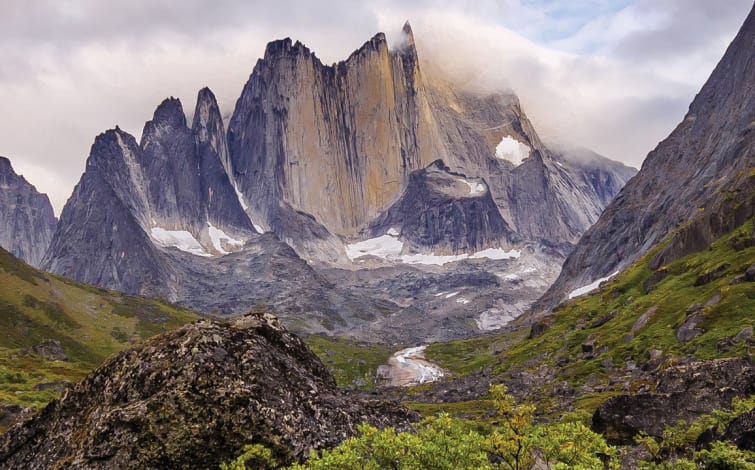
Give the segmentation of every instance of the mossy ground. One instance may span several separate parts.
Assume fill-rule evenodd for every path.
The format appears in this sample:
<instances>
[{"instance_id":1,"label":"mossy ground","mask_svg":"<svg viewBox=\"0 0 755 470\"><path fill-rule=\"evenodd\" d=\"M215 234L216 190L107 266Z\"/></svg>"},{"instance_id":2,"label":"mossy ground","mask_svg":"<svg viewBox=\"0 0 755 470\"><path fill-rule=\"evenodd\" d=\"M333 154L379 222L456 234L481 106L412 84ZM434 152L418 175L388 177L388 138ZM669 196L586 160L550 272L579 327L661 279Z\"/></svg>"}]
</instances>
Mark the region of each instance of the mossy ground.
<instances>
[{"instance_id":1,"label":"mossy ground","mask_svg":"<svg viewBox=\"0 0 755 470\"><path fill-rule=\"evenodd\" d=\"M107 357L139 341L165 330L174 329L197 318L195 313L165 303L131 296L75 282L36 270L0 249L0 403L24 405L39 409L58 394L53 388L40 390L44 385L58 381L78 381ZM33 353L31 348L48 339L60 341L69 361L48 361Z\"/></svg>"},{"instance_id":2,"label":"mossy ground","mask_svg":"<svg viewBox=\"0 0 755 470\"><path fill-rule=\"evenodd\" d=\"M322 335L310 335L303 339L307 344L331 370L339 386L367 390L375 389L375 379L377 370L380 365L387 364L388 358L397 350L396 346L358 341L349 339Z\"/></svg>"}]
</instances>

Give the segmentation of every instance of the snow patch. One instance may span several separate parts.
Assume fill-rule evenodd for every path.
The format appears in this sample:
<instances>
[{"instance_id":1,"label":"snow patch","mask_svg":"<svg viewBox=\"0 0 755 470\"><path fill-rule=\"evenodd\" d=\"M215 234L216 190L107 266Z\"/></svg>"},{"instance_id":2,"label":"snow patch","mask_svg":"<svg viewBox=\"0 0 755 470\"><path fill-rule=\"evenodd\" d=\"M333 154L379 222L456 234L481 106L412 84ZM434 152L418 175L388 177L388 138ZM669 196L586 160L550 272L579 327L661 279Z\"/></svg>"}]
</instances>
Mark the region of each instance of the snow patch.
<instances>
[{"instance_id":1,"label":"snow patch","mask_svg":"<svg viewBox=\"0 0 755 470\"><path fill-rule=\"evenodd\" d=\"M243 241L235 239L229 236L224 232L222 230L215 227L210 223L208 221L208 232L214 247L219 253L224 254L230 253L224 249L222 245L223 240L227 245L238 246L243 246Z\"/></svg>"},{"instance_id":2,"label":"snow patch","mask_svg":"<svg viewBox=\"0 0 755 470\"><path fill-rule=\"evenodd\" d=\"M448 263L469 259L478 259L487 258L493 260L518 259L522 253L518 250L507 251L500 248L491 248L477 252L473 254L445 255L425 254L421 253L415 254L401 254L403 243L398 239L397 230L391 229L385 235L346 245L345 249L348 258L353 261L366 256L374 256L385 260L399 262L407 264L432 265L441 266Z\"/></svg>"},{"instance_id":3,"label":"snow patch","mask_svg":"<svg viewBox=\"0 0 755 470\"><path fill-rule=\"evenodd\" d=\"M466 254L456 255L445 255L425 254L421 254L401 255L400 261L406 264L434 265L441 266L449 263L464 260L470 256Z\"/></svg>"},{"instance_id":4,"label":"snow patch","mask_svg":"<svg viewBox=\"0 0 755 470\"><path fill-rule=\"evenodd\" d=\"M465 184L469 187L470 195L479 195L483 194L488 190L484 184L463 179L458 179L458 181Z\"/></svg>"},{"instance_id":5,"label":"snow patch","mask_svg":"<svg viewBox=\"0 0 755 470\"><path fill-rule=\"evenodd\" d=\"M195 255L208 257L210 256L192 234L187 231L172 231L157 227L151 228L151 237L159 246L166 247L175 247L182 251Z\"/></svg>"},{"instance_id":6,"label":"snow patch","mask_svg":"<svg viewBox=\"0 0 755 470\"><path fill-rule=\"evenodd\" d=\"M387 231L387 235L394 236L392 237L397 237L400 235L397 229L393 228L391 228Z\"/></svg>"},{"instance_id":7,"label":"snow patch","mask_svg":"<svg viewBox=\"0 0 755 470\"><path fill-rule=\"evenodd\" d=\"M474 259L488 258L492 260L515 259L519 259L521 255L521 251L517 250L506 251L500 248L489 248L475 253L469 258Z\"/></svg>"},{"instance_id":8,"label":"snow patch","mask_svg":"<svg viewBox=\"0 0 755 470\"><path fill-rule=\"evenodd\" d=\"M255 222L248 213L248 209L249 207L243 195L238 188L238 186L235 182L233 186L239 202L243 210L244 210L253 226L256 231L261 234L265 232L264 228L260 225Z\"/></svg>"},{"instance_id":9,"label":"snow patch","mask_svg":"<svg viewBox=\"0 0 755 470\"><path fill-rule=\"evenodd\" d=\"M510 162L516 166L520 165L523 161L529 157L531 149L528 145L522 143L510 136L504 136L496 147L495 154L496 158L506 160Z\"/></svg>"},{"instance_id":10,"label":"snow patch","mask_svg":"<svg viewBox=\"0 0 755 470\"><path fill-rule=\"evenodd\" d=\"M445 298L448 299L453 297L459 294L461 292L457 291L455 292L453 292L446 295Z\"/></svg>"},{"instance_id":11,"label":"snow patch","mask_svg":"<svg viewBox=\"0 0 755 470\"><path fill-rule=\"evenodd\" d=\"M393 236L389 235L382 235L382 236L347 245L345 247L347 256L351 261L366 256L375 256L379 258L389 260L399 258L403 247L403 243Z\"/></svg>"},{"instance_id":12,"label":"snow patch","mask_svg":"<svg viewBox=\"0 0 755 470\"><path fill-rule=\"evenodd\" d=\"M464 305L469 304L471 301L467 299L462 297L462 298L457 299L456 302L457 303Z\"/></svg>"},{"instance_id":13,"label":"snow patch","mask_svg":"<svg viewBox=\"0 0 755 470\"><path fill-rule=\"evenodd\" d=\"M619 272L618 270L608 276L598 279L593 282L592 283L574 290L568 294L568 298L571 299L588 293L598 288L602 282L604 282L617 275Z\"/></svg>"}]
</instances>

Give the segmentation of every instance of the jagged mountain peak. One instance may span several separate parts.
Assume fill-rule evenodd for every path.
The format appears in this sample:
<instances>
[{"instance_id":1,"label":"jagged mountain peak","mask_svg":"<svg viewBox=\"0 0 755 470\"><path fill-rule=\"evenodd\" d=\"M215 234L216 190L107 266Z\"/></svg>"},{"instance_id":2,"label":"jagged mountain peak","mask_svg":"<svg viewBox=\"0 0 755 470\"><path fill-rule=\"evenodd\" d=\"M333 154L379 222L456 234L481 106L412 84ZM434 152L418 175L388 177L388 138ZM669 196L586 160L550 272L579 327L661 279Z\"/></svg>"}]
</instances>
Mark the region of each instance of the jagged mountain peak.
<instances>
[{"instance_id":1,"label":"jagged mountain peak","mask_svg":"<svg viewBox=\"0 0 755 470\"><path fill-rule=\"evenodd\" d=\"M46 194L41 193L21 175L17 174L13 168L9 158L0 156L0 228L0 246L32 265L39 266L52 237L57 222L50 201Z\"/></svg>"},{"instance_id":2,"label":"jagged mountain peak","mask_svg":"<svg viewBox=\"0 0 755 470\"><path fill-rule=\"evenodd\" d=\"M165 132L166 129L181 129L186 128L186 117L180 100L171 96L162 101L159 106L155 109L152 120L145 123L142 140L144 141L144 136L152 136L161 132Z\"/></svg>"}]
</instances>

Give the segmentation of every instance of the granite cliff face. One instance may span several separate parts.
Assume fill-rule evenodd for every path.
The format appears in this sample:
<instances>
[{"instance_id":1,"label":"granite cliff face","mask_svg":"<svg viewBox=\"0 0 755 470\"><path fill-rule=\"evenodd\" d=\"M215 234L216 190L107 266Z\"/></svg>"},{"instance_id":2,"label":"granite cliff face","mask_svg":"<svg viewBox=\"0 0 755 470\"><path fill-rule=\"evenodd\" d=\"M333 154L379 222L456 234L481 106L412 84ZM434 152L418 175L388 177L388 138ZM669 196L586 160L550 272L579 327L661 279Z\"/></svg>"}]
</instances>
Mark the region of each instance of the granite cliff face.
<instances>
[{"instance_id":1,"label":"granite cliff face","mask_svg":"<svg viewBox=\"0 0 755 470\"><path fill-rule=\"evenodd\" d=\"M133 349L127 350L111 358L81 382L72 386L37 415L0 436L0 462L4 468L42 469L63 466L98 469L121 468L213 468L240 455L245 444L256 443L268 447L281 464L301 459L311 450L331 447L356 434L356 426L364 421L380 427L391 426L404 427L419 417L395 403L363 399L339 390L330 372L299 338L289 333L270 314L250 314L227 324L204 320L153 338Z\"/></svg>"},{"instance_id":2,"label":"granite cliff face","mask_svg":"<svg viewBox=\"0 0 755 470\"><path fill-rule=\"evenodd\" d=\"M571 154L569 162L548 149L541 141L514 95L487 95L467 91L422 73L410 26L404 26L404 42L390 49L384 35L379 33L344 61L327 67L303 44L286 39L268 44L264 57L258 61L235 107L228 134L231 171L245 198L251 202L250 214L283 238L299 238L283 226L272 227L280 202L311 215L325 232L352 239L365 230L381 213L391 207L410 182L410 174L440 159L454 172L485 180L504 221L522 237L564 244L575 243L584 230L595 221L608 200L595 195L613 195L634 172L620 164L593 155L587 165ZM603 179L592 176L596 160L604 173Z\"/></svg>"},{"instance_id":3,"label":"granite cliff face","mask_svg":"<svg viewBox=\"0 0 755 470\"><path fill-rule=\"evenodd\" d=\"M34 266L39 266L54 233L57 221L48 197L44 194L38 193L35 187L26 181L23 176L16 174L11 165L10 160L4 157L0 157L0 226L4 227L0 233L0 245L19 258Z\"/></svg>"},{"instance_id":4,"label":"granite cliff face","mask_svg":"<svg viewBox=\"0 0 755 470\"><path fill-rule=\"evenodd\" d=\"M268 208L281 200L309 214L335 234L344 235L352 234L373 218L399 194L410 171L423 167L436 159L432 151L435 141L430 133L432 118L419 74L419 63L412 42L397 50L390 51L385 36L381 33L372 38L346 60L332 66L325 66L306 46L288 39L269 43L263 59L259 60L237 103L229 125L228 139L232 169L243 194L253 205L252 212L264 221L269 220Z\"/></svg>"},{"instance_id":5,"label":"granite cliff face","mask_svg":"<svg viewBox=\"0 0 755 470\"><path fill-rule=\"evenodd\" d=\"M630 181L607 208L595 225L587 231L565 263L561 275L541 301L540 307L545 308L558 302L566 292L605 276L628 265L669 236L671 240L651 261L651 268L655 269L687 254L704 249L716 238L740 225L751 217L755 210L755 175L753 171L755 146L755 10L753 10L710 77L692 103L686 116L676 129L649 154L637 176Z\"/></svg>"}]
</instances>

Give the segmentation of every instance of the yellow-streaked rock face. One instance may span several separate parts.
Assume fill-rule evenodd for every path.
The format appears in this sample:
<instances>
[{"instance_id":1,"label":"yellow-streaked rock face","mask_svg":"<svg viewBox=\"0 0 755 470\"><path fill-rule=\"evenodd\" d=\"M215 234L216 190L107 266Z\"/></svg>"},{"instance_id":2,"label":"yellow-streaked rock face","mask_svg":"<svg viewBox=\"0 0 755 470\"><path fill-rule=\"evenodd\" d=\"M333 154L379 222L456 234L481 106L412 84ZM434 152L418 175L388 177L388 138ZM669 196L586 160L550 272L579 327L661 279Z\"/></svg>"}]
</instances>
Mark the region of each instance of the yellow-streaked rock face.
<instances>
[{"instance_id":1,"label":"yellow-streaked rock face","mask_svg":"<svg viewBox=\"0 0 755 470\"><path fill-rule=\"evenodd\" d=\"M438 158L434 121L421 78L416 52L411 43L399 50L389 50L384 34L378 34L345 61L331 66L325 66L303 45L286 40L271 43L263 60L258 63L234 114L229 135L234 171L243 191L261 217L266 217L269 198L276 197L313 216L335 234L352 235L400 195L409 172L423 167Z\"/></svg>"}]
</instances>

